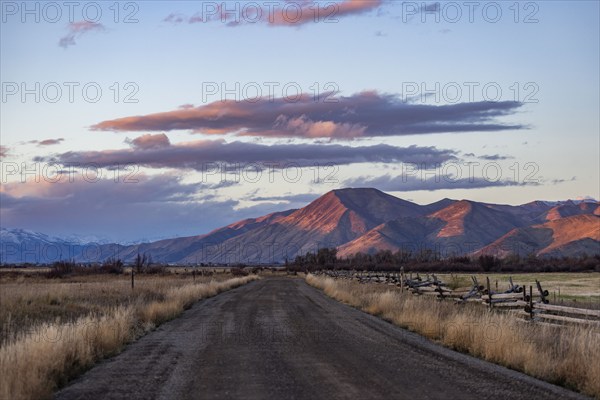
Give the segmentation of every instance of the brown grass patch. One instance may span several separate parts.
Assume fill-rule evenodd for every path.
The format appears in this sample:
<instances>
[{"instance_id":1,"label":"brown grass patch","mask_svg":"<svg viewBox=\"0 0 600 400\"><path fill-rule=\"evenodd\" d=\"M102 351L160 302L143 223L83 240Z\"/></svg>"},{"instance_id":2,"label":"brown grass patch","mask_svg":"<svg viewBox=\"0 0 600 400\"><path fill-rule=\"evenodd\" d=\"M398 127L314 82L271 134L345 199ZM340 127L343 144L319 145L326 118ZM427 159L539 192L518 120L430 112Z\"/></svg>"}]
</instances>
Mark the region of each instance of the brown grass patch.
<instances>
[{"instance_id":1,"label":"brown grass patch","mask_svg":"<svg viewBox=\"0 0 600 400\"><path fill-rule=\"evenodd\" d=\"M517 370L552 383L559 384L579 391L600 398L600 333L592 328L571 326L558 327L525 322L508 313L501 313L473 304L458 305L415 296L373 284L362 284L309 275L305 278L309 284L324 291L328 296L432 339L447 347Z\"/></svg>"},{"instance_id":2,"label":"brown grass patch","mask_svg":"<svg viewBox=\"0 0 600 400\"><path fill-rule=\"evenodd\" d=\"M1 297L7 300L9 309L21 313L28 309L36 309L46 304L58 306L81 300L89 307L75 310L74 316L69 316L68 311L61 310L53 321L29 318L26 328L12 323L10 313L3 324L5 330L0 348L0 399L37 399L50 397L53 391L100 359L117 353L123 346L161 323L177 316L195 302L257 279L255 275L218 281L200 282L181 281L162 281L158 278L139 282L140 286L133 291L119 287L113 283L86 281L86 290L77 283L35 286L27 288L24 284L19 292L11 289ZM8 306L3 302L2 309Z\"/></svg>"}]
</instances>

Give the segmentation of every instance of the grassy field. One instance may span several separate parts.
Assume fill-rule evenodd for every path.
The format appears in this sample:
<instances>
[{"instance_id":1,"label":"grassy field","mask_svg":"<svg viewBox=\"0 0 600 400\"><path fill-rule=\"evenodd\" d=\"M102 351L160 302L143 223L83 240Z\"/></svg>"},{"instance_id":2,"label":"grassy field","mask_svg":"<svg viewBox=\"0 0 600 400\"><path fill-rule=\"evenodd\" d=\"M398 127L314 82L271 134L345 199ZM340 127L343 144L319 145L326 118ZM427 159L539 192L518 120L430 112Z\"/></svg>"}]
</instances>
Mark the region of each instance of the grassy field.
<instances>
[{"instance_id":1,"label":"grassy field","mask_svg":"<svg viewBox=\"0 0 600 400\"><path fill-rule=\"evenodd\" d=\"M135 288L131 289L131 277L127 274L114 275L110 274L73 276L60 279L48 279L39 273L27 274L11 272L0 274L0 320L2 328L0 347L0 399L32 399L49 398L54 390L101 359L119 352L124 345L151 330L159 324L175 317L196 301L241 285L258 278L257 276L235 277L228 273L192 277L188 274L136 275Z\"/></svg>"},{"instance_id":2,"label":"grassy field","mask_svg":"<svg viewBox=\"0 0 600 400\"><path fill-rule=\"evenodd\" d=\"M397 325L423 335L445 346L528 374L541 379L577 390L600 399L600 332L589 327L567 326L561 327L527 323L510 314L493 311L475 304L458 305L404 293L380 284L361 284L357 282L310 275L305 278L308 283L322 290L331 297L371 314L379 316ZM541 279L537 274L530 277Z\"/></svg>"},{"instance_id":3,"label":"grassy field","mask_svg":"<svg viewBox=\"0 0 600 400\"><path fill-rule=\"evenodd\" d=\"M199 283L229 279L231 275L227 273L212 274L208 276L169 273L162 275L152 275L138 274L135 278L135 288L131 290L131 278L129 274L76 275L59 279L46 279L41 271L26 271L16 272L3 271L0 275L0 317L0 345L10 341L23 332L30 330L41 323L59 323L72 322L89 314L101 315L110 311L113 306L164 300L166 291L172 288L180 287L194 282Z\"/></svg>"},{"instance_id":4,"label":"grassy field","mask_svg":"<svg viewBox=\"0 0 600 400\"><path fill-rule=\"evenodd\" d=\"M509 283L509 277L512 277L513 283L526 287L533 286L534 293L537 293L535 280L537 279L541 284L544 290L548 290L550 294L549 297L550 302L554 304L562 304L590 308L600 308L600 273L596 272L588 273L531 273L521 274L517 273L465 274L436 274L441 280L450 285L453 289L466 287L472 285L471 276L475 275L481 285L485 285L487 277L489 277L492 290L496 290L496 286L501 291L508 289Z\"/></svg>"}]
</instances>

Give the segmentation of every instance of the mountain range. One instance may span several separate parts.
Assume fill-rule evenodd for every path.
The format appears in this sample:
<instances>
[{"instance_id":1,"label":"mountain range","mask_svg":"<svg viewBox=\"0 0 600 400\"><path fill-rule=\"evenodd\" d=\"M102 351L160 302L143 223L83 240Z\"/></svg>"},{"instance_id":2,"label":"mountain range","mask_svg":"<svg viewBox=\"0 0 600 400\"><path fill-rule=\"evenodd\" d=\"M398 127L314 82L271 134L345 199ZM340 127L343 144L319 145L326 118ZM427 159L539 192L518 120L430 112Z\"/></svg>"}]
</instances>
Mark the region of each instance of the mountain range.
<instances>
[{"instance_id":1,"label":"mountain range","mask_svg":"<svg viewBox=\"0 0 600 400\"><path fill-rule=\"evenodd\" d=\"M63 259L73 259L83 262L96 262L116 257L130 262L138 253L147 253L156 262L184 264L215 263L276 263L324 247L337 247L339 256L346 257L359 252L372 253L382 250L415 252L424 249L436 250L443 256L488 254L503 257L511 254L547 256L572 256L600 254L600 203L594 200L554 202L535 201L517 206L484 203L466 200L444 199L428 205L421 205L406 201L371 188L332 190L300 209L277 212L257 218L242 220L202 235L169 239L130 245L107 243L85 243L75 240L53 238L39 233L16 229L2 229L0 233L0 260L4 263L34 262L45 263Z\"/></svg>"}]
</instances>

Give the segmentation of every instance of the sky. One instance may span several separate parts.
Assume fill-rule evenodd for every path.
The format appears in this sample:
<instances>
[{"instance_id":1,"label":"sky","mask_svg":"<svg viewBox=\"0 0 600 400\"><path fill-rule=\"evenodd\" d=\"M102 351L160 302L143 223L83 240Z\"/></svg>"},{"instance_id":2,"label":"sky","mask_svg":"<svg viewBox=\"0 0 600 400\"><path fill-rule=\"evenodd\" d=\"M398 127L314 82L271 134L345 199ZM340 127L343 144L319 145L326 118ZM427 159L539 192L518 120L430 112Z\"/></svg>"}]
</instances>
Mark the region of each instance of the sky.
<instances>
[{"instance_id":1,"label":"sky","mask_svg":"<svg viewBox=\"0 0 600 400\"><path fill-rule=\"evenodd\" d=\"M313 1L264 1L248 2L176 1L90 2L1 2L0 49L1 100L0 107L0 227L23 228L57 236L75 235L124 242L201 234L238 220L302 206L330 190L346 187L373 187L421 205L448 198L517 205L536 200L600 198L600 10L598 1L491 2Z\"/></svg>"}]
</instances>

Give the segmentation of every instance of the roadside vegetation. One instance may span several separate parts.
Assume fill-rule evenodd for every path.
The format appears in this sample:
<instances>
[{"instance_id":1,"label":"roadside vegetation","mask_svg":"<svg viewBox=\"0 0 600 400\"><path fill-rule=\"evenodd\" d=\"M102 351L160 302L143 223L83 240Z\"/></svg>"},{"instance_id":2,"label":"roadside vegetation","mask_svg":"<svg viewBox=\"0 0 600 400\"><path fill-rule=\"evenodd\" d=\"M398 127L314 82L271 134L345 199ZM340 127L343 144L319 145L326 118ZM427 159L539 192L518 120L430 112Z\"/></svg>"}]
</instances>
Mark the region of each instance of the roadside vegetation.
<instances>
[{"instance_id":1,"label":"roadside vegetation","mask_svg":"<svg viewBox=\"0 0 600 400\"><path fill-rule=\"evenodd\" d=\"M135 286L132 290L130 270L121 266L115 271L107 267L105 271L77 271L73 265L57 265L47 271L30 274L15 272L1 273L0 278L0 322L2 329L0 339L0 399L38 399L49 398L53 391L103 358L116 354L128 343L140 337L162 323L176 317L195 302L258 279L258 275L250 275L235 270L237 277L229 271L208 276L194 273L173 273L142 268L135 276Z\"/></svg>"},{"instance_id":2,"label":"roadside vegetation","mask_svg":"<svg viewBox=\"0 0 600 400\"><path fill-rule=\"evenodd\" d=\"M307 283L325 292L328 296L402 327L420 334L445 346L527 374L543 380L573 389L600 399L600 333L593 328L574 326L552 326L537 323L533 324L523 321L508 313L501 313L471 304L456 305L450 302L441 302L426 298L418 297L376 284L364 284L308 274L306 278Z\"/></svg>"}]
</instances>

